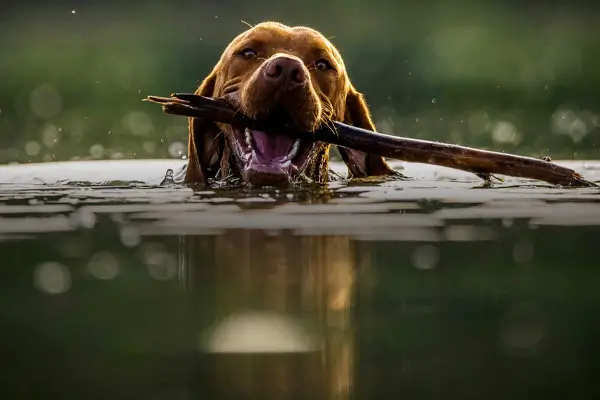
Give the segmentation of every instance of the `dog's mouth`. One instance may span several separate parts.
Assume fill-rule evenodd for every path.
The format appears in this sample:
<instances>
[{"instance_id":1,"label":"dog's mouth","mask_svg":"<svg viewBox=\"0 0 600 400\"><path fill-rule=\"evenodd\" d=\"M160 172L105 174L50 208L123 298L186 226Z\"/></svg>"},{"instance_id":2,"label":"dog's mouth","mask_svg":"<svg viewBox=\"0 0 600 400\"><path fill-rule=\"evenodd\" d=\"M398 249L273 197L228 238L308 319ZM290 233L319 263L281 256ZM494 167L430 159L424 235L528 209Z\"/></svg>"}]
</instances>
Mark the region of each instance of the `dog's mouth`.
<instances>
[{"instance_id":1,"label":"dog's mouth","mask_svg":"<svg viewBox=\"0 0 600 400\"><path fill-rule=\"evenodd\" d=\"M267 132L255 129L237 127L229 125L229 139L231 150L235 159L243 181L253 186L284 186L302 180L309 180L303 173L310 161L315 144L310 138L301 138L274 131ZM295 126L301 131L310 131L310 128L297 126L294 122L285 106L277 105L266 113L256 113L241 106L239 92L235 91L224 96L223 100L237 108L243 113L257 120L268 121L274 126L281 125Z\"/></svg>"},{"instance_id":2,"label":"dog's mouth","mask_svg":"<svg viewBox=\"0 0 600 400\"><path fill-rule=\"evenodd\" d=\"M300 177L307 162L313 145L310 141L292 137L287 135L250 129L243 129L234 128L234 148L240 167L244 181L254 186L280 186L295 182Z\"/></svg>"}]
</instances>

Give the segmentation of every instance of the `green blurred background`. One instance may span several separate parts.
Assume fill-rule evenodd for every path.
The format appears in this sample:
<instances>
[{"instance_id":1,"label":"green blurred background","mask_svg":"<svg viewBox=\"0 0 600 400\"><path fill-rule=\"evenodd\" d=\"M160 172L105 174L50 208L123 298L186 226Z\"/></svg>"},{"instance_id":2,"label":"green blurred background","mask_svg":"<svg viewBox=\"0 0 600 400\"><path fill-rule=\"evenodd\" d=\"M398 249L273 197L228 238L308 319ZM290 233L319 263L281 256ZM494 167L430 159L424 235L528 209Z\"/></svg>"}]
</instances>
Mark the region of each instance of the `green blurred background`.
<instances>
[{"instance_id":1,"label":"green blurred background","mask_svg":"<svg viewBox=\"0 0 600 400\"><path fill-rule=\"evenodd\" d=\"M210 70L229 40L246 28L242 20L252 24L265 20L308 25L321 31L341 49L355 85L367 96L379 131L535 156L551 155L554 159L598 159L600 151L595 145L600 137L600 100L596 89L600 79L600 37L597 33L597 6L577 2L535 1L404 1L306 0L302 2L235 1L229 0L182 1L151 0L122 2L73 0L47 2L29 1L0 6L0 163L85 159L185 157L186 118L164 115L158 106L139 101L147 95L167 95L174 91L191 92Z\"/></svg>"}]
</instances>

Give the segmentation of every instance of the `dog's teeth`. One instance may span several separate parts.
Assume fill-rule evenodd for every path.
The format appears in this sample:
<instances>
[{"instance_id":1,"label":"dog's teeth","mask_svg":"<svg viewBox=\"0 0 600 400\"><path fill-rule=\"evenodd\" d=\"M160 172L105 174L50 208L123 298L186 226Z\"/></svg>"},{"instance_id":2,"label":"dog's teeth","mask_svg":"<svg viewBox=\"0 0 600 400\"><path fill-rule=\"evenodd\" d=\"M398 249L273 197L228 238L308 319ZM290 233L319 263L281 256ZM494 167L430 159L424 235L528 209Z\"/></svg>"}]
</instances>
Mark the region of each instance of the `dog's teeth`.
<instances>
[{"instance_id":1,"label":"dog's teeth","mask_svg":"<svg viewBox=\"0 0 600 400\"><path fill-rule=\"evenodd\" d=\"M249 146L247 147L252 147L252 138L250 130L247 127L245 130L245 136L246 144Z\"/></svg>"},{"instance_id":2,"label":"dog's teeth","mask_svg":"<svg viewBox=\"0 0 600 400\"><path fill-rule=\"evenodd\" d=\"M300 144L300 139L297 139L294 143L291 150L288 155L288 159L291 160L295 158L299 150Z\"/></svg>"}]
</instances>

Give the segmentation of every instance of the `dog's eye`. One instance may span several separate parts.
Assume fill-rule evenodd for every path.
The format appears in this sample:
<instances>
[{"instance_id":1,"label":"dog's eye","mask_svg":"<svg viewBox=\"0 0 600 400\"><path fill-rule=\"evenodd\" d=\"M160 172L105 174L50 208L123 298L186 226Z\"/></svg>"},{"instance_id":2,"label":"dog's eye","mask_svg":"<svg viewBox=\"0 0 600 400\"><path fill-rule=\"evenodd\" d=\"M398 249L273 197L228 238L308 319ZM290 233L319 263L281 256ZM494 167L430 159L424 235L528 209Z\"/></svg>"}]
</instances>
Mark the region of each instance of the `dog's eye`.
<instances>
[{"instance_id":1,"label":"dog's eye","mask_svg":"<svg viewBox=\"0 0 600 400\"><path fill-rule=\"evenodd\" d=\"M319 59L315 64L315 67L319 70L325 70L332 69L332 67L328 60L323 59Z\"/></svg>"},{"instance_id":2,"label":"dog's eye","mask_svg":"<svg viewBox=\"0 0 600 400\"><path fill-rule=\"evenodd\" d=\"M239 52L244 58L249 59L256 58L257 56L257 55L256 51L250 48L245 48Z\"/></svg>"}]
</instances>

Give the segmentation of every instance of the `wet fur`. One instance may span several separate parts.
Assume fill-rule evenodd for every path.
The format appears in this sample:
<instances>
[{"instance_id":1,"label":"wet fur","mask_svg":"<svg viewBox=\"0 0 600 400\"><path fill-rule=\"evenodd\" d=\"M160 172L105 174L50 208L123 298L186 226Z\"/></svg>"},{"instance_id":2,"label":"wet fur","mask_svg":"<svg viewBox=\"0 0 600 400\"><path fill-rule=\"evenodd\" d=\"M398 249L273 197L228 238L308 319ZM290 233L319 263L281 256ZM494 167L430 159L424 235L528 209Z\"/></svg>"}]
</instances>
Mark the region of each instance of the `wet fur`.
<instances>
[{"instance_id":1,"label":"wet fur","mask_svg":"<svg viewBox=\"0 0 600 400\"><path fill-rule=\"evenodd\" d=\"M362 94L355 89L348 77L342 57L334 45L319 32L307 27L291 27L275 22L264 22L248 29L232 40L211 72L203 81L195 93L204 96L225 99L251 117L261 117L263 111L280 105L287 110L297 126L310 130L321 124L335 120L366 129L375 130L369 110ZM207 183L214 180L242 177L240 164L231 148L232 135L230 126L198 118L189 118L188 161L185 173L185 183ZM259 73L266 62L274 56L281 55L297 57L305 64L309 77L307 87L300 93L281 100L261 89ZM382 157L344 148L338 148L343 160L347 165L350 177L363 177L379 175L396 175ZM329 176L328 160L331 145L320 142L313 147L303 174L314 182L325 184ZM238 56L244 46L260 47L261 56L254 62L246 62ZM317 57L326 58L333 66L333 71L317 70L314 66Z\"/></svg>"}]
</instances>

